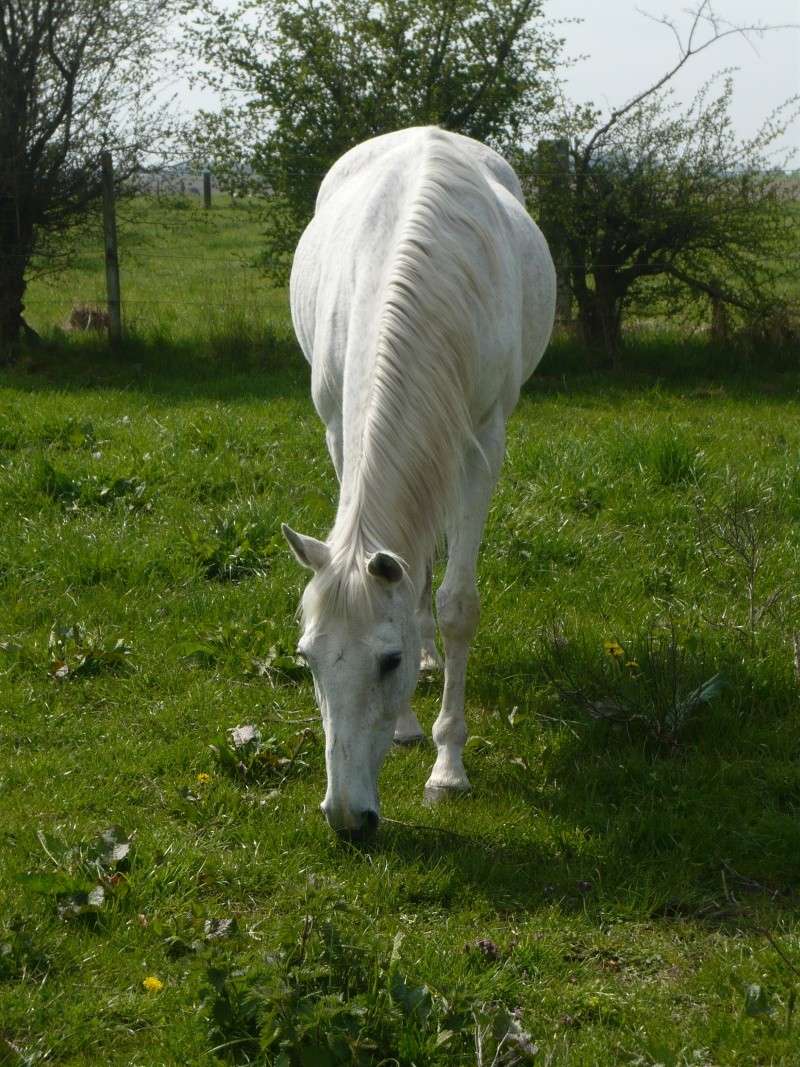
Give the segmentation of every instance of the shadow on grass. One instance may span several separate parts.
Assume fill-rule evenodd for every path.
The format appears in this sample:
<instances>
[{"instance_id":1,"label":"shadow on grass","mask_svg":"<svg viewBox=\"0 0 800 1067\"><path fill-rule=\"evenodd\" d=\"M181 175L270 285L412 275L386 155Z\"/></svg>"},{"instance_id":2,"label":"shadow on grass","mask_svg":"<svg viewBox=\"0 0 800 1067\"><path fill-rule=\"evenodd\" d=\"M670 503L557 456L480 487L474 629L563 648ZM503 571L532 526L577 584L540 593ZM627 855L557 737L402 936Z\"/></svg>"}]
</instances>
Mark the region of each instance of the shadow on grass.
<instances>
[{"instance_id":1,"label":"shadow on grass","mask_svg":"<svg viewBox=\"0 0 800 1067\"><path fill-rule=\"evenodd\" d=\"M6 366L4 377L7 384L32 392L54 389L76 393L103 389L126 390L178 400L204 398L231 402L280 397L308 397L310 374L294 338L287 333L266 328L258 337L251 333L200 339L196 342L169 338L128 336L113 350L104 338L86 334L78 336L55 335L21 354Z\"/></svg>"},{"instance_id":2,"label":"shadow on grass","mask_svg":"<svg viewBox=\"0 0 800 1067\"><path fill-rule=\"evenodd\" d=\"M679 744L667 750L656 747L640 733L567 715L568 723L542 719L532 711L511 727L503 711L491 732L492 748L468 761L473 793L450 800L421 826L388 821L378 848L400 861L400 886L406 870L435 870L436 898L444 908L459 898L482 898L499 910L529 911L555 904L564 911L593 910L640 919L678 917L714 924L745 923L753 908L795 913L800 901L800 774L798 767L797 690L792 678L775 677L768 683L740 669L729 694L701 710L687 726ZM507 693L484 671L475 697L484 706L502 706ZM503 665L519 677L541 675L536 662ZM411 876L407 904L429 889Z\"/></svg>"},{"instance_id":3,"label":"shadow on grass","mask_svg":"<svg viewBox=\"0 0 800 1067\"><path fill-rule=\"evenodd\" d=\"M126 389L157 395L230 401L308 395L310 375L299 348L288 327L267 323L261 332L252 330L177 340L169 336L129 334L115 350L100 335L56 333L24 352L6 368L7 383L32 391L53 388L68 392L107 388ZM658 386L668 394L696 390L696 396L713 398L727 391L744 398L749 396L796 401L800 384L800 361L795 353L782 348L760 351L757 359L745 359L735 349L715 347L707 343L646 338L630 344L621 361L622 369L612 374L595 355L569 339L554 340L523 392L530 397L555 394L623 396Z\"/></svg>"}]
</instances>

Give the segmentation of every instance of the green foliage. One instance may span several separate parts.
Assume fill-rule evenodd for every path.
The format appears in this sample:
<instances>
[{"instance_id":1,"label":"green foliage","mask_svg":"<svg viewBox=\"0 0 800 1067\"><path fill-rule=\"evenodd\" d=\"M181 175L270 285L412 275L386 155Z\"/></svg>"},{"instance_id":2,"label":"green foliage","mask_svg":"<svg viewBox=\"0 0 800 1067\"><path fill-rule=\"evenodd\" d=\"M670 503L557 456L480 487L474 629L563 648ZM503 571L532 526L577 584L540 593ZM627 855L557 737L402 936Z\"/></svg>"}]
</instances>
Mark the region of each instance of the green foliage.
<instances>
[{"instance_id":1,"label":"green foliage","mask_svg":"<svg viewBox=\"0 0 800 1067\"><path fill-rule=\"evenodd\" d=\"M212 630L184 643L180 647L181 654L188 661L200 666L221 668L238 673L267 679L273 684L284 684L298 681L306 677L307 668L302 660L279 643L275 644L273 627L263 624L249 629L240 625L222 624Z\"/></svg>"},{"instance_id":2,"label":"green foliage","mask_svg":"<svg viewBox=\"0 0 800 1067\"><path fill-rule=\"evenodd\" d=\"M702 454L695 451L683 440L672 432L654 437L651 445L654 464L660 483L665 486L681 486L697 483L702 473Z\"/></svg>"},{"instance_id":3,"label":"green foliage","mask_svg":"<svg viewBox=\"0 0 800 1067\"><path fill-rule=\"evenodd\" d=\"M238 780L261 785L269 783L280 787L291 777L301 772L309 766L304 758L316 740L313 730L304 729L288 739L280 740L274 736L265 739L258 728L252 725L245 725L229 729L227 736L210 746L220 769Z\"/></svg>"},{"instance_id":4,"label":"green foliage","mask_svg":"<svg viewBox=\"0 0 800 1067\"><path fill-rule=\"evenodd\" d=\"M71 415L65 421L48 421L43 425L40 436L43 443L53 445L61 449L84 448L92 448L96 443L96 432L93 423L89 420L81 421Z\"/></svg>"},{"instance_id":5,"label":"green foliage","mask_svg":"<svg viewBox=\"0 0 800 1067\"><path fill-rule=\"evenodd\" d=\"M718 597L725 599L720 614L720 625L726 626L747 639L754 650L760 632L767 617L778 613L787 586L783 575L770 574L769 561L776 551L781 508L770 488L757 481L749 483L736 479L723 500L706 500L698 503L698 539L707 574L715 582ZM771 580L770 586L765 588L765 580Z\"/></svg>"},{"instance_id":6,"label":"green foliage","mask_svg":"<svg viewBox=\"0 0 800 1067\"><path fill-rule=\"evenodd\" d=\"M121 637L109 644L101 635L88 632L78 623L69 624L55 623L51 629L48 640L50 675L59 682L68 678L83 677L103 672L119 672L131 669L132 648Z\"/></svg>"},{"instance_id":7,"label":"green foliage","mask_svg":"<svg viewBox=\"0 0 800 1067\"><path fill-rule=\"evenodd\" d=\"M747 327L743 342L755 334L762 344L769 335L788 348L796 347L798 332L798 261L793 252L798 243L800 216L794 208L795 184L774 161L774 146L797 115L797 97L778 106L753 138L737 139L731 115L734 91L733 75L709 81L686 108L677 103L671 89L672 79L693 56L734 31L716 22L706 1L690 14L687 35L665 15L663 20L680 44L677 64L608 116L582 108L554 123L561 138L563 165L553 173L553 153L539 162L544 172L530 190L541 207L543 226L570 285L584 342L614 357L620 345L623 319L632 315L652 316L656 307L694 323L710 323L713 341L725 345L737 330Z\"/></svg>"},{"instance_id":8,"label":"green foliage","mask_svg":"<svg viewBox=\"0 0 800 1067\"><path fill-rule=\"evenodd\" d=\"M119 476L107 479L92 473L80 478L72 478L43 457L39 457L33 476L34 483L41 493L55 502L73 511L81 507L110 505L123 499L127 511L149 506L145 496L146 487L144 482L136 476Z\"/></svg>"},{"instance_id":9,"label":"green foliage","mask_svg":"<svg viewBox=\"0 0 800 1067\"><path fill-rule=\"evenodd\" d=\"M40 830L37 836L46 856L56 869L47 873L31 873L20 876L18 880L28 892L41 895L52 900L59 918L65 920L81 920L91 925L95 924L107 907L112 897L122 899L127 889L126 873L129 869L131 844L131 838L119 827L111 826L90 843L65 848L58 839L48 837Z\"/></svg>"},{"instance_id":10,"label":"green foliage","mask_svg":"<svg viewBox=\"0 0 800 1067\"><path fill-rule=\"evenodd\" d=\"M50 968L50 961L45 951L38 945L35 935L31 933L25 920L19 917L14 917L5 928L0 927L0 982L14 980L18 981L30 978L36 979L47 973Z\"/></svg>"},{"instance_id":11,"label":"green foliage","mask_svg":"<svg viewBox=\"0 0 800 1067\"><path fill-rule=\"evenodd\" d=\"M249 575L264 573L269 566L271 557L277 549L276 539L271 530L263 522L243 520L237 516L228 516L214 524L210 531L205 532L192 526L186 529L184 535L192 553L206 577L223 581L233 581Z\"/></svg>"},{"instance_id":12,"label":"green foliage","mask_svg":"<svg viewBox=\"0 0 800 1067\"><path fill-rule=\"evenodd\" d=\"M676 747L693 717L706 705L720 695L726 683L724 675L718 672L695 684L695 680L708 671L696 635L681 643L673 625L665 630L656 630L623 645L615 639L594 642L594 647L584 639L567 637L558 630L545 635L543 664L560 700L594 719L639 731L662 746Z\"/></svg>"},{"instance_id":13,"label":"green foliage","mask_svg":"<svg viewBox=\"0 0 800 1067\"><path fill-rule=\"evenodd\" d=\"M209 66L211 85L237 88L244 103L201 115L193 137L196 157L212 161L217 178L230 190L261 189L272 197L266 224L266 246L261 262L278 276L285 271L299 233L310 215L321 178L335 160L349 148L370 137L412 125L436 124L498 146L514 146L538 116L551 108L554 89L552 74L561 59L561 41L552 34L543 17L541 0L492 0L478 8L466 0L349 0L307 5L291 0L245 0L233 11L219 11L213 2L206 3L193 31L194 50Z\"/></svg>"},{"instance_id":14,"label":"green foliage","mask_svg":"<svg viewBox=\"0 0 800 1067\"><path fill-rule=\"evenodd\" d=\"M343 901L331 902L312 890L300 931L290 931L267 963L242 971L229 962L212 961L207 970L204 1006L212 1040L225 1059L246 1063L259 1056L281 1067L366 1065L387 1061L439 1065L468 1062L468 1050L475 1044L481 1064L518 1065L532 1063L537 1050L519 1024L518 1017L498 1003L468 1005L410 981L400 953L404 934L396 934L391 954L364 939ZM480 1058L491 1049L490 1058Z\"/></svg>"}]
</instances>

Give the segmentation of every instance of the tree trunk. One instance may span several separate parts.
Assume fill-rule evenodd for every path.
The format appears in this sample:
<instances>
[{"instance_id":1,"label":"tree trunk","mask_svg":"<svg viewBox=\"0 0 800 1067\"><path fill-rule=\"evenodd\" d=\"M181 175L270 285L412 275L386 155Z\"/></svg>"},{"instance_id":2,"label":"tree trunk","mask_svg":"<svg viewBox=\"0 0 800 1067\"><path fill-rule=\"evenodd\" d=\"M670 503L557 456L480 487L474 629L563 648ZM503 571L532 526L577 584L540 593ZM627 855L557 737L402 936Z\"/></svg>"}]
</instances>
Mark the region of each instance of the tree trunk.
<instances>
[{"instance_id":1,"label":"tree trunk","mask_svg":"<svg viewBox=\"0 0 800 1067\"><path fill-rule=\"evenodd\" d=\"M603 278L598 271L595 275L595 290L588 290L578 299L581 336L584 343L593 350L601 351L609 358L612 369L619 370L619 353L621 345L621 324L622 298L608 278Z\"/></svg>"},{"instance_id":2,"label":"tree trunk","mask_svg":"<svg viewBox=\"0 0 800 1067\"><path fill-rule=\"evenodd\" d=\"M712 308L711 325L710 334L712 342L717 345L724 345L728 343L730 339L730 328L728 311L726 306L722 300L718 298L712 298L711 302Z\"/></svg>"},{"instance_id":3,"label":"tree trunk","mask_svg":"<svg viewBox=\"0 0 800 1067\"><path fill-rule=\"evenodd\" d=\"M24 307L23 298L26 286L24 274L25 270L24 261L12 261L5 264L5 269L0 270L0 356L6 356L13 353L18 348L21 336L25 327L23 316Z\"/></svg>"}]
</instances>

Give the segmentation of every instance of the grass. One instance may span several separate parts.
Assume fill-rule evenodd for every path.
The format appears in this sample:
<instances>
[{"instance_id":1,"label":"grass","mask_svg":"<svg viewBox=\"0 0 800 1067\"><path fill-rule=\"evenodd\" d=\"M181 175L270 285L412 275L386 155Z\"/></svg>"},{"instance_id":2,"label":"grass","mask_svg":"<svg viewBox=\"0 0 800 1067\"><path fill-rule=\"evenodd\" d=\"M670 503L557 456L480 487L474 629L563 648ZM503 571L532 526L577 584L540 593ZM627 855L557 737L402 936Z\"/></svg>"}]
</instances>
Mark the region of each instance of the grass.
<instances>
[{"instance_id":1,"label":"grass","mask_svg":"<svg viewBox=\"0 0 800 1067\"><path fill-rule=\"evenodd\" d=\"M0 403L0 578L4 607L0 655L0 1062L77 1064L328 1063L629 1065L794 1065L797 1061L796 991L800 980L800 722L791 637L800 630L797 598L800 436L797 374L653 377L640 371L663 358L646 348L632 352L627 376L559 374L560 350L526 390L510 425L508 459L489 517L480 568L482 619L468 675L470 797L427 809L421 791L433 759L430 747L391 752L380 782L385 823L375 846L358 850L336 842L316 809L325 787L322 742L310 681L292 658L302 577L279 537L280 520L321 536L332 519L337 490L308 392L308 376L288 338L284 296L271 294L242 349L215 350L196 315L181 311L168 332L145 322L116 356L92 339L57 341L2 374ZM435 716L441 681L422 679L414 705L427 729ZM46 331L44 288L30 293L33 324ZM725 683L706 700L690 698L719 673ZM249 723L259 733L235 738L228 731Z\"/></svg>"}]
</instances>

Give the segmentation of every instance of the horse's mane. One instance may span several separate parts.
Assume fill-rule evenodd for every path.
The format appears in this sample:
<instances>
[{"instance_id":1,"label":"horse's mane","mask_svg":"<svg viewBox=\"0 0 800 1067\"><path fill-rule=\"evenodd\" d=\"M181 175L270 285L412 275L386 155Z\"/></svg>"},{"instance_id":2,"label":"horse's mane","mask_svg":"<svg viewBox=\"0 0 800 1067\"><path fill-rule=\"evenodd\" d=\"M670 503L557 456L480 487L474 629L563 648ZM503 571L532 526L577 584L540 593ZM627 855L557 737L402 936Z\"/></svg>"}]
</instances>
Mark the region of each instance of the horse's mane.
<instances>
[{"instance_id":1,"label":"horse's mane","mask_svg":"<svg viewBox=\"0 0 800 1067\"><path fill-rule=\"evenodd\" d=\"M458 492L465 455L470 443L477 447L470 413L478 356L478 324L493 285L484 273L495 266L493 237L477 222L475 205L492 211L496 198L480 168L455 147L440 130L427 130L425 155L420 165L418 182L396 245L380 314L376 356L364 419L360 460L346 505L341 506L329 538L331 561L308 586L303 606L306 616L326 607L351 614L369 607L371 583L366 581L365 557L376 549L388 549L410 562L431 557L449 515L458 504Z\"/></svg>"}]
</instances>

